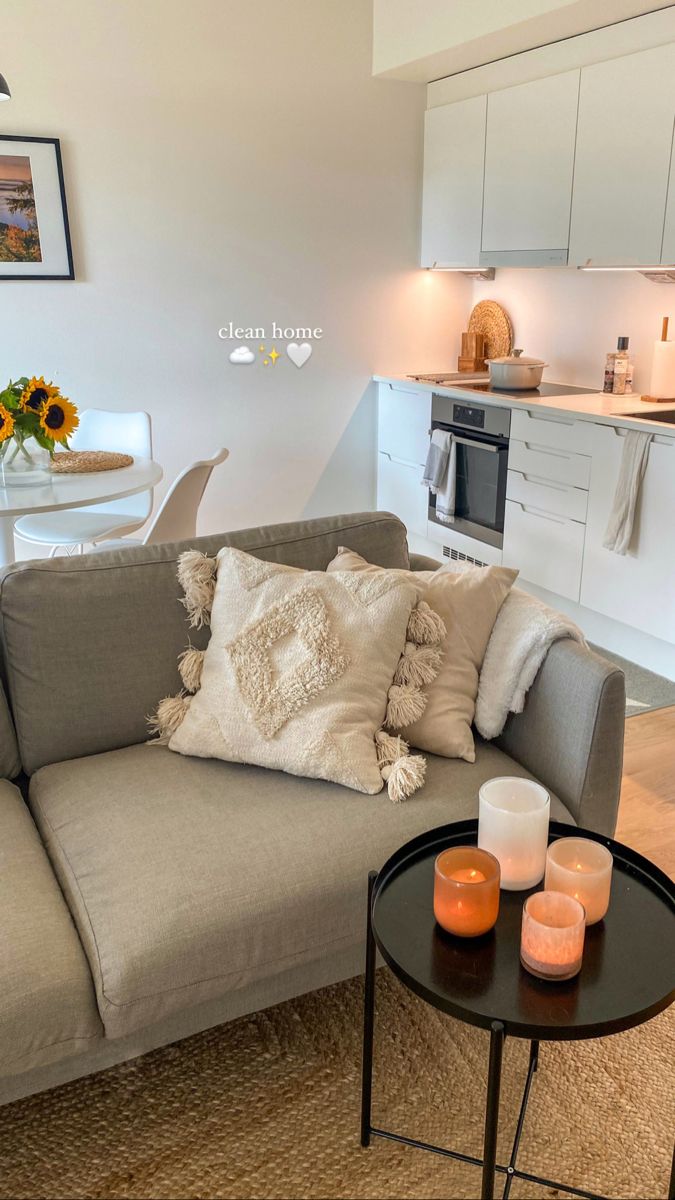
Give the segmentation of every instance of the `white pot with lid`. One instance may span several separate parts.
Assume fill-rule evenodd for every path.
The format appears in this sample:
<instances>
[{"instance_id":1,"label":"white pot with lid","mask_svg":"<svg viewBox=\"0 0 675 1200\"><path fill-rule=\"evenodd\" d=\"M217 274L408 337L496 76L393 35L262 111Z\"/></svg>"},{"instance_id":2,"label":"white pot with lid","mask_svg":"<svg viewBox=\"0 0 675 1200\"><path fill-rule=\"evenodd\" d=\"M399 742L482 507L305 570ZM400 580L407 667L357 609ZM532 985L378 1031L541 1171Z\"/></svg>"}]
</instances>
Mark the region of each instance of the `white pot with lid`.
<instances>
[{"instance_id":1,"label":"white pot with lid","mask_svg":"<svg viewBox=\"0 0 675 1200\"><path fill-rule=\"evenodd\" d=\"M512 355L487 360L489 371L491 388L507 390L525 390L536 389L541 383L544 368L548 365L542 360L535 358L523 356L522 349L514 349Z\"/></svg>"}]
</instances>

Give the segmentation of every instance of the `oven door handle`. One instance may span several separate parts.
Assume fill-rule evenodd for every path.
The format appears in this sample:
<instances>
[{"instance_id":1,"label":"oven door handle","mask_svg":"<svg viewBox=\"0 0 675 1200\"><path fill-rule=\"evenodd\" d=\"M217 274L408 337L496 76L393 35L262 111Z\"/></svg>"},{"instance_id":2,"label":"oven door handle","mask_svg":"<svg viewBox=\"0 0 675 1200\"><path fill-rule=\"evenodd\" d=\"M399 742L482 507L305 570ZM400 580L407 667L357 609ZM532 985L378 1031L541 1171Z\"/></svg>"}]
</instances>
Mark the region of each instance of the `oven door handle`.
<instances>
[{"instance_id":1,"label":"oven door handle","mask_svg":"<svg viewBox=\"0 0 675 1200\"><path fill-rule=\"evenodd\" d=\"M468 447L487 451L497 453L500 447L495 445L466 438L459 436L453 434L453 438L456 443L468 446Z\"/></svg>"}]
</instances>

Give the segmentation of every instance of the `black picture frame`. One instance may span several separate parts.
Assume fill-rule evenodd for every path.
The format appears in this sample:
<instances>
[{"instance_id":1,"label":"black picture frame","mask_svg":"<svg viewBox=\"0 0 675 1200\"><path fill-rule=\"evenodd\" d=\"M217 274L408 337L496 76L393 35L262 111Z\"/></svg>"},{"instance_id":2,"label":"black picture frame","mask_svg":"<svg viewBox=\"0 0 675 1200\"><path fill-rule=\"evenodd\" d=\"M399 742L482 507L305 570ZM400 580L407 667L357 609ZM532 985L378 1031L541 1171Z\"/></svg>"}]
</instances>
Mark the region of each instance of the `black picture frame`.
<instances>
[{"instance_id":1,"label":"black picture frame","mask_svg":"<svg viewBox=\"0 0 675 1200\"><path fill-rule=\"evenodd\" d=\"M63 229L64 248L67 259L67 271L62 273L4 273L0 262L0 281L49 280L74 280L75 276L73 255L63 169L60 140L52 137L38 137L22 135L12 135L0 133L0 156L3 142L27 143L52 146L54 153L54 163L57 177Z\"/></svg>"}]
</instances>

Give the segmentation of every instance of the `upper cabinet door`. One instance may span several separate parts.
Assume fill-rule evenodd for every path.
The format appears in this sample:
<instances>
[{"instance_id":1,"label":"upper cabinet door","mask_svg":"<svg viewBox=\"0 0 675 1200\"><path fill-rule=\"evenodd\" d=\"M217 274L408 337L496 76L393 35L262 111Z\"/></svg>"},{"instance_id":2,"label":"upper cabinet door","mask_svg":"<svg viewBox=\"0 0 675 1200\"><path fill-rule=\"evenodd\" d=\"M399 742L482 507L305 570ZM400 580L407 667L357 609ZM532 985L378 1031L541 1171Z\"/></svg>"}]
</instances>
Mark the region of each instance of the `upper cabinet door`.
<instances>
[{"instance_id":1,"label":"upper cabinet door","mask_svg":"<svg viewBox=\"0 0 675 1200\"><path fill-rule=\"evenodd\" d=\"M661 263L671 265L675 264L675 134L671 150L670 171L662 247Z\"/></svg>"},{"instance_id":2,"label":"upper cabinet door","mask_svg":"<svg viewBox=\"0 0 675 1200\"><path fill-rule=\"evenodd\" d=\"M424 171L421 266L476 267L479 263L485 146L486 96L480 96L428 110L425 115Z\"/></svg>"},{"instance_id":3,"label":"upper cabinet door","mask_svg":"<svg viewBox=\"0 0 675 1200\"><path fill-rule=\"evenodd\" d=\"M486 265L566 263L567 257L580 71L575 70L492 93L488 98L484 196L481 262Z\"/></svg>"},{"instance_id":4,"label":"upper cabinet door","mask_svg":"<svg viewBox=\"0 0 675 1200\"><path fill-rule=\"evenodd\" d=\"M675 109L675 43L582 68L569 259L571 265L648 265L660 263Z\"/></svg>"}]
</instances>

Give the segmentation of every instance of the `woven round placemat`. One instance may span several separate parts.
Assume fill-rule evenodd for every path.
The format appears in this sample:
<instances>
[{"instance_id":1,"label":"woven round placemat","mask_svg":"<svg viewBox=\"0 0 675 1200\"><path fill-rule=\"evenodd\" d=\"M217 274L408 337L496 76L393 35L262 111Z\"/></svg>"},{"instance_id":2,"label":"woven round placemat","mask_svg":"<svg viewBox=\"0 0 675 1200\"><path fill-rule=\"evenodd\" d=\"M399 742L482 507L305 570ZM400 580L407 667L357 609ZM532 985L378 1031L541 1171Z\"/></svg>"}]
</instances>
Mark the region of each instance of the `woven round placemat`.
<instances>
[{"instance_id":1,"label":"woven round placemat","mask_svg":"<svg viewBox=\"0 0 675 1200\"><path fill-rule=\"evenodd\" d=\"M122 453L107 451L64 451L57 454L51 464L51 470L57 473L91 473L117 469L132 465L134 460L132 456Z\"/></svg>"},{"instance_id":2,"label":"woven round placemat","mask_svg":"<svg viewBox=\"0 0 675 1200\"><path fill-rule=\"evenodd\" d=\"M510 354L513 344L513 328L509 317L505 310L496 301L486 300L478 303L474 308L470 316L468 327L469 332L482 334L486 340L485 357L490 358L501 357Z\"/></svg>"},{"instance_id":3,"label":"woven round placemat","mask_svg":"<svg viewBox=\"0 0 675 1200\"><path fill-rule=\"evenodd\" d=\"M106 1071L0 1108L0 1199L147 1200L334 1200L421 1200L475 1198L481 1193L479 1169L400 1145L375 1140L369 1150L359 1148L359 1115L363 980L356 978L211 1030ZM675 1009L629 1032L584 1042L542 1044L519 1155L521 1169L617 1198L666 1196L670 1166L675 1098L668 1071L675 1052ZM489 1034L442 1015L405 990L386 969L378 971L373 1116L375 1125L475 1155L481 1155ZM528 1043L506 1039L499 1132L499 1162L508 1161L528 1060ZM550 1200L559 1193L518 1179L511 1200Z\"/></svg>"}]
</instances>

